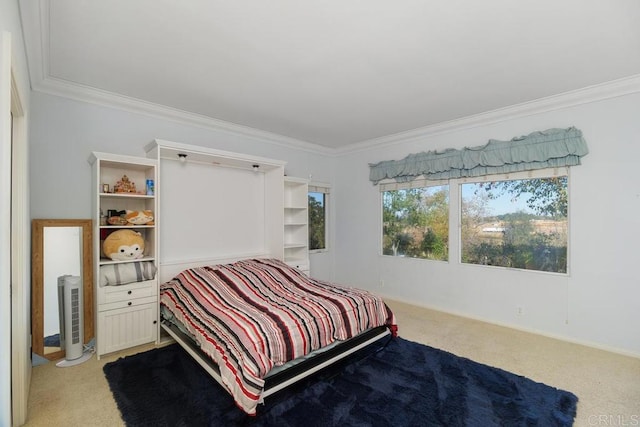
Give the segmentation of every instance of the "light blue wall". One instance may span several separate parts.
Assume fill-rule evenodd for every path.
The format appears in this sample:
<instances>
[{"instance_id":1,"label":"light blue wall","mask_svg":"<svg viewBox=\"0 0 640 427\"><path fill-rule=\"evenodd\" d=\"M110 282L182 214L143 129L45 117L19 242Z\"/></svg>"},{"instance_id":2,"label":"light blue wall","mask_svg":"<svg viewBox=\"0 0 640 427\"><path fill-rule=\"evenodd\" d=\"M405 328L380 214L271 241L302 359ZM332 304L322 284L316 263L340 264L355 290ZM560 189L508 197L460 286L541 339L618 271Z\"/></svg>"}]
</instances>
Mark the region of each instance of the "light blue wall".
<instances>
[{"instance_id":1,"label":"light blue wall","mask_svg":"<svg viewBox=\"0 0 640 427\"><path fill-rule=\"evenodd\" d=\"M200 127L191 126L152 117L34 92L32 109L30 166L31 174L31 189L30 194L32 218L91 218L91 168L87 160L91 152L95 151L138 156L145 156L144 146L155 138L287 161L285 171L288 176L307 178L311 175L314 181L333 184L333 157L304 150L296 149L258 139L235 135ZM312 273L319 278L331 279L333 275L333 263L332 252L312 254ZM330 230L329 244L333 246L333 234Z\"/></svg>"},{"instance_id":2,"label":"light blue wall","mask_svg":"<svg viewBox=\"0 0 640 427\"><path fill-rule=\"evenodd\" d=\"M31 173L31 213L33 218L91 218L91 165L87 162L92 151L145 157L144 146L155 139L160 139L287 161L285 171L287 175L306 178L310 175L321 181L331 182L333 161L331 157L307 151L293 149L266 141L178 123L143 115L35 92L32 94L31 143L30 167Z\"/></svg>"},{"instance_id":3,"label":"light blue wall","mask_svg":"<svg viewBox=\"0 0 640 427\"><path fill-rule=\"evenodd\" d=\"M640 205L633 162L640 154L636 138L640 133L640 94L630 95L473 128L332 157L288 148L266 142L178 124L145 116L42 94L34 93L32 99L31 207L33 217L90 218L90 167L86 160L92 150L144 156L143 146L154 137L289 161L289 175L306 177L311 174L317 180L332 183L330 252L312 257L313 272L317 277L374 290L391 298L625 353L640 355L640 338L633 327L640 301L633 270L635 252L633 242L640 241L639 209ZM571 169L570 252L571 274L566 276L529 272L497 270L458 264L455 260L445 263L384 257L379 256L380 210L378 189L368 181L368 164L385 159L399 159L410 153L427 150L481 145L491 138L506 140L538 130L575 126L583 131L590 149L581 166ZM516 309L524 306L525 316L517 316ZM68 203L59 202L63 193Z\"/></svg>"},{"instance_id":4,"label":"light blue wall","mask_svg":"<svg viewBox=\"0 0 640 427\"><path fill-rule=\"evenodd\" d=\"M336 281L370 289L393 298L436 309L640 356L640 335L637 331L637 317L640 310L640 287L635 266L640 238L640 192L638 188L637 161L640 156L640 93L471 128L357 152L337 158L334 198L337 208L335 271ZM403 158L408 154L422 151L482 145L492 138L506 140L535 131L573 126L582 130L590 150L580 166L571 169L570 180L570 276L564 276L463 265L453 259L448 263L432 261L384 257L379 255L381 235L379 190L368 181L368 163ZM524 307L524 316L518 316L515 307Z\"/></svg>"}]
</instances>

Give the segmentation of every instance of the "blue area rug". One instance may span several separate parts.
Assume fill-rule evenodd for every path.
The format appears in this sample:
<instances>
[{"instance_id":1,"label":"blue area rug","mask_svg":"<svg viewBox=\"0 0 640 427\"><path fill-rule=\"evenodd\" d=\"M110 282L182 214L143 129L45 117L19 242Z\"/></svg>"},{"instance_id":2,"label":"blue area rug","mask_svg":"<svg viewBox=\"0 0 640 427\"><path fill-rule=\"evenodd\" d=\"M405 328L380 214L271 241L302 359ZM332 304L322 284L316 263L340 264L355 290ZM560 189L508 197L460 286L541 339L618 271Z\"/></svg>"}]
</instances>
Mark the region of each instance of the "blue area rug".
<instances>
[{"instance_id":1,"label":"blue area rug","mask_svg":"<svg viewBox=\"0 0 640 427\"><path fill-rule=\"evenodd\" d=\"M43 343L45 347L60 347L60 336L59 334L56 334L45 337L44 336L44 341Z\"/></svg>"},{"instance_id":2,"label":"blue area rug","mask_svg":"<svg viewBox=\"0 0 640 427\"><path fill-rule=\"evenodd\" d=\"M576 411L577 397L571 393L553 388L517 375L400 338L389 341L385 347L373 345L360 352L357 359L351 359L346 365L323 372L267 399L265 405L259 406L257 417L249 417L236 407L230 396L178 346L174 345L123 358L105 365L104 371L124 420L131 426L346 426L572 426Z\"/></svg>"}]
</instances>

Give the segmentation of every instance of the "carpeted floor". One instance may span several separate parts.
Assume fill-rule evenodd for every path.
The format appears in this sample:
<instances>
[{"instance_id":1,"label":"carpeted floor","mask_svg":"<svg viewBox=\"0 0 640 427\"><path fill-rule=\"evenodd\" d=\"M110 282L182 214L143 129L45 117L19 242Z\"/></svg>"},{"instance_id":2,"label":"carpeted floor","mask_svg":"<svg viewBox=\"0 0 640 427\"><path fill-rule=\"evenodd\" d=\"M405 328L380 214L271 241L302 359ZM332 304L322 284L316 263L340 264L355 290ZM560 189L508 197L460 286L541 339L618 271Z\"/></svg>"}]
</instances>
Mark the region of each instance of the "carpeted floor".
<instances>
[{"instance_id":1,"label":"carpeted floor","mask_svg":"<svg viewBox=\"0 0 640 427\"><path fill-rule=\"evenodd\" d=\"M398 320L401 337L435 347L557 387L574 392L580 398L574 426L634 425L640 414L640 359L520 331L387 299ZM106 355L99 360L94 357L85 363L65 369L58 368L54 362L33 367L29 394L27 427L68 427L103 426L108 427L125 426L103 371L104 365L121 357L154 349L155 345L149 344Z\"/></svg>"},{"instance_id":2,"label":"carpeted floor","mask_svg":"<svg viewBox=\"0 0 640 427\"><path fill-rule=\"evenodd\" d=\"M174 345L123 358L105 365L104 371L123 418L129 426L203 426L251 425L256 426L349 426L353 425L382 426L490 426L494 425L523 426L572 426L576 411L577 397L570 393L424 345L399 338L390 341L384 348L368 349L368 353L343 369L327 372L296 387L267 399L266 405L260 406L256 417L248 417L235 406L230 396L213 380L178 346Z\"/></svg>"}]
</instances>

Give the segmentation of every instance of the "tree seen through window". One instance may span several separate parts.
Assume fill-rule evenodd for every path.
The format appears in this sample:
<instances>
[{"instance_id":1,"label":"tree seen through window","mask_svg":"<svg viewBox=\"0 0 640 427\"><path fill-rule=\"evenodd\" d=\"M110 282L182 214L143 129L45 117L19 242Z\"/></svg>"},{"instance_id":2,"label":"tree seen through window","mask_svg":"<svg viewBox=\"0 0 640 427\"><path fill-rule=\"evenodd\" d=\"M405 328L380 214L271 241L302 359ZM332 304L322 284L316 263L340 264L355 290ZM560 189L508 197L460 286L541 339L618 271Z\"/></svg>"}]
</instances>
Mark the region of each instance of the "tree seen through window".
<instances>
[{"instance_id":1,"label":"tree seen through window","mask_svg":"<svg viewBox=\"0 0 640 427\"><path fill-rule=\"evenodd\" d=\"M325 209L326 203L326 194L318 192L310 192L308 195L309 232L309 250L315 250L326 249L326 213Z\"/></svg>"},{"instance_id":2,"label":"tree seen through window","mask_svg":"<svg viewBox=\"0 0 640 427\"><path fill-rule=\"evenodd\" d=\"M437 260L448 260L449 236L449 189L448 185L387 191L382 193L383 223L383 255L401 256Z\"/></svg>"},{"instance_id":3,"label":"tree seen through window","mask_svg":"<svg viewBox=\"0 0 640 427\"><path fill-rule=\"evenodd\" d=\"M567 175L558 177L512 180L462 184L461 226L462 262L465 263L564 273L567 273L567 233L568 225L567 216L568 208Z\"/></svg>"}]
</instances>

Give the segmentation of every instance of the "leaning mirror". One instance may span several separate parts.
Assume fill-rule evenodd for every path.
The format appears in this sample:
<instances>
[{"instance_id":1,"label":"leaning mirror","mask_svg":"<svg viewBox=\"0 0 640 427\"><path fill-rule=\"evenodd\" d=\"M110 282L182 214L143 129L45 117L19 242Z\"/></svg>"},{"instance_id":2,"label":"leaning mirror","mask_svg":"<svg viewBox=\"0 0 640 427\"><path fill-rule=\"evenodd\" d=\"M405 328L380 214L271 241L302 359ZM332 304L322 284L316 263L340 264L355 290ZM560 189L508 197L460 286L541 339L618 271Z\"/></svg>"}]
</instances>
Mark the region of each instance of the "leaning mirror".
<instances>
[{"instance_id":1,"label":"leaning mirror","mask_svg":"<svg viewBox=\"0 0 640 427\"><path fill-rule=\"evenodd\" d=\"M52 361L65 356L64 341L64 309L65 301L62 289L67 277L79 278L81 283L83 330L82 343L86 344L93 336L93 278L92 255L92 221L88 219L34 219L32 223L32 348L33 352Z\"/></svg>"}]
</instances>

